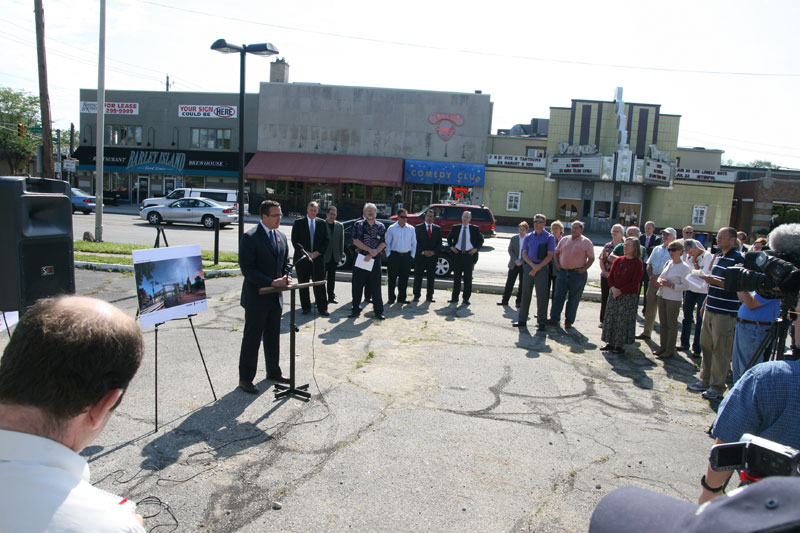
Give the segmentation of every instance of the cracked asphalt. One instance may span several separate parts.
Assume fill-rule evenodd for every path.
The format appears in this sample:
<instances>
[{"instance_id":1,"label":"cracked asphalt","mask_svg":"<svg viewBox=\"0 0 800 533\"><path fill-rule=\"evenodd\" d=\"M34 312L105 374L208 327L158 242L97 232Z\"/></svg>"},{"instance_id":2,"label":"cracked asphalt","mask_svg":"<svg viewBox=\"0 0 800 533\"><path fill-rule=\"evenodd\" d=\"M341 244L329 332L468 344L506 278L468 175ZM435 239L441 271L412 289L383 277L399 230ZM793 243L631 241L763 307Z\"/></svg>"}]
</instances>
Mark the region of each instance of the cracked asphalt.
<instances>
[{"instance_id":1,"label":"cracked asphalt","mask_svg":"<svg viewBox=\"0 0 800 533\"><path fill-rule=\"evenodd\" d=\"M449 292L436 291L436 302L386 307L387 321L373 323L369 306L358 319L348 319L350 284L337 281L338 304L332 305L329 319L298 314L297 383L309 383L311 402L292 398L276 401L260 360L257 386L263 391L255 397L238 390L237 364L244 314L238 303L241 277L206 280L209 308L192 319L217 398L215 403L188 320L174 320L158 328L158 429L155 433L155 328L145 327L146 358L115 416L95 443L84 451L97 486L135 501L149 531L263 532L268 531L586 531L593 508L605 494L622 485L637 485L694 502L712 441L705 431L715 416L708 403L685 389L697 374L694 363L682 355L662 363L649 353L655 345L634 344L622 355L600 353L599 303L582 301L574 330L549 327L545 334L510 327L517 311L496 306L497 294L473 293L470 306L448 304ZM137 306L132 275L79 270L75 272L78 292L106 300L133 314ZM281 362L285 374L289 373L288 312L284 314Z\"/></svg>"}]
</instances>

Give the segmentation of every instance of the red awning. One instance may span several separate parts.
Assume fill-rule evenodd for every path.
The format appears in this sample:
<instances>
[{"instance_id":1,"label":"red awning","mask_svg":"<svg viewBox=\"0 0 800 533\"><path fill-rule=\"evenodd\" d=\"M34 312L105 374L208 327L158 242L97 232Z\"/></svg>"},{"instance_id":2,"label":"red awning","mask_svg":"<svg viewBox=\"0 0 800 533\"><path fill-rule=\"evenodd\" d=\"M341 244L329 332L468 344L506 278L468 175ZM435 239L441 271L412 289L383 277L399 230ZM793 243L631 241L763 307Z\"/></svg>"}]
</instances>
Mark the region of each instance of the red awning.
<instances>
[{"instance_id":1,"label":"red awning","mask_svg":"<svg viewBox=\"0 0 800 533\"><path fill-rule=\"evenodd\" d=\"M245 167L245 178L324 183L356 183L389 186L401 186L403 173L403 159L397 158L344 155L273 152L257 152Z\"/></svg>"}]
</instances>

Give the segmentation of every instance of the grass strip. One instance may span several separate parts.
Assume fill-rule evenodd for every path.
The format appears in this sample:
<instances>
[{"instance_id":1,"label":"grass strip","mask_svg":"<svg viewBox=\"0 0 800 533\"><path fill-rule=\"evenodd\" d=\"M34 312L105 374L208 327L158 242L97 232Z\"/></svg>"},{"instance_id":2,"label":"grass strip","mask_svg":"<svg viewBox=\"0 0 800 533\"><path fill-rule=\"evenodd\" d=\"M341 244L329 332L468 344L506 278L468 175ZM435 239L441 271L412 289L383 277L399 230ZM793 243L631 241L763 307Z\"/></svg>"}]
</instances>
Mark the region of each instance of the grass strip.
<instances>
[{"instance_id":1,"label":"grass strip","mask_svg":"<svg viewBox=\"0 0 800 533\"><path fill-rule=\"evenodd\" d=\"M119 255L123 257L128 256L129 260L133 250L146 249L153 248L150 246L108 242L91 242L79 240L74 242L74 250L76 253L76 260L78 252L109 254ZM226 252L219 252L219 260L223 263L232 263L235 265L230 268L238 268L238 254ZM117 264L133 264L130 262L124 262L117 258L112 258L106 257L101 261L82 259L83 260L97 262L113 262ZM201 258L206 261L213 261L214 257L213 251L201 250Z\"/></svg>"},{"instance_id":2,"label":"grass strip","mask_svg":"<svg viewBox=\"0 0 800 533\"><path fill-rule=\"evenodd\" d=\"M74 256L75 261L79 261L93 263L131 265L133 264L132 259L129 255L128 257L122 255L114 256L79 253L75 253ZM216 264L210 261L202 261L203 269L238 269L238 264Z\"/></svg>"}]
</instances>

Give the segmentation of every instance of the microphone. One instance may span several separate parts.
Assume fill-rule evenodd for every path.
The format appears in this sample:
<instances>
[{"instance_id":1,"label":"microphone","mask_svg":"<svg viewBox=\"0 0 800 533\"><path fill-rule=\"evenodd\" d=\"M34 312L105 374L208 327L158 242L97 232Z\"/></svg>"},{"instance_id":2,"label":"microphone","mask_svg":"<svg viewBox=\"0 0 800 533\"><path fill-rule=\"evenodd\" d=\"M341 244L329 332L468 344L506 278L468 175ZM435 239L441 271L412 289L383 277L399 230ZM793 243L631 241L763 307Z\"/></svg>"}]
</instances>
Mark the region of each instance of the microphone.
<instances>
[{"instance_id":1,"label":"microphone","mask_svg":"<svg viewBox=\"0 0 800 533\"><path fill-rule=\"evenodd\" d=\"M302 253L307 260L312 261L313 261L309 254L300 243L297 243L295 247L298 251Z\"/></svg>"}]
</instances>

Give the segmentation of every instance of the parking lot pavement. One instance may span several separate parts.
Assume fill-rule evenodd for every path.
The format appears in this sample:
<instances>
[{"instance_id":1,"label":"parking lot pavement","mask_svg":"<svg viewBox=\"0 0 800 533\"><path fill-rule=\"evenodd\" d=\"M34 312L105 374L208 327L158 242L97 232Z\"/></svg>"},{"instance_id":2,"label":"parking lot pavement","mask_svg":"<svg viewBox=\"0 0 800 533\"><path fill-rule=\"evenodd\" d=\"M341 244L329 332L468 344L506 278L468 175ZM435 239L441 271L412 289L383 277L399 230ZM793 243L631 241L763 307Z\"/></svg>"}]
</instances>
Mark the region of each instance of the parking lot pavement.
<instances>
[{"instance_id":1,"label":"parking lot pavement","mask_svg":"<svg viewBox=\"0 0 800 533\"><path fill-rule=\"evenodd\" d=\"M310 383L311 402L289 399L275 401L261 361L256 385L263 391L255 397L236 390L238 355L244 315L238 303L241 278L208 279L209 309L192 319L217 397L215 403L188 321L174 320L158 328L158 431L153 433L155 374L154 328L144 328L147 357L106 431L85 451L97 486L137 501L147 530L242 532L285 531L586 531L592 510L601 497L617 487L633 484L694 501L712 440L704 433L715 415L703 399L686 391L686 384L695 379L695 365L680 356L662 363L637 344L621 355L601 354L596 303L582 302L575 329L549 328L543 335L509 327L516 312L495 306L496 295L473 294L470 306L447 304L449 292L436 291L436 303L386 306L387 321L373 323L369 306L358 319L348 319L350 285L337 283L338 303L328 319L298 314L297 371L299 383ZM76 271L78 292L107 300L134 315L136 304L133 276L114 273ZM288 373L288 317L284 315L281 357L284 373Z\"/></svg>"}]
</instances>

